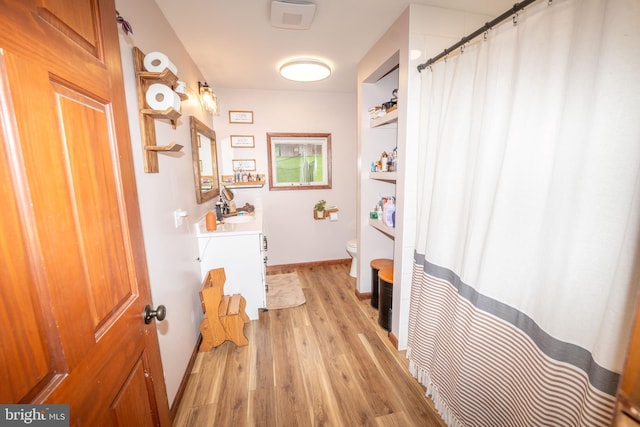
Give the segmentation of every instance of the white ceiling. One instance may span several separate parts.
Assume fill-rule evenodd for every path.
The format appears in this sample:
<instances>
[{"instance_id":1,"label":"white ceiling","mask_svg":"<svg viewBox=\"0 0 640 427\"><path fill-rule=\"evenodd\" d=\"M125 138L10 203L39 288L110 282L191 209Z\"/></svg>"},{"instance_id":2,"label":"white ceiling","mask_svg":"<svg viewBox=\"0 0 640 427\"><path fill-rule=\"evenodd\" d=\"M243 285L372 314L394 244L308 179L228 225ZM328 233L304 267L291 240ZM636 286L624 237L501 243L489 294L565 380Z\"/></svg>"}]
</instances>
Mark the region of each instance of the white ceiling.
<instances>
[{"instance_id":1,"label":"white ceiling","mask_svg":"<svg viewBox=\"0 0 640 427\"><path fill-rule=\"evenodd\" d=\"M314 20L309 30L281 29L270 25L270 0L155 0L209 84L214 90L218 87L276 90L299 90L356 92L356 67L360 59L412 1L406 0L309 0L317 5ZM284 61L294 57L314 57L324 59L333 69L332 76L320 82L308 83L291 82L279 76L278 69ZM417 3L481 13L496 16L513 6L514 0L413 0Z\"/></svg>"}]
</instances>

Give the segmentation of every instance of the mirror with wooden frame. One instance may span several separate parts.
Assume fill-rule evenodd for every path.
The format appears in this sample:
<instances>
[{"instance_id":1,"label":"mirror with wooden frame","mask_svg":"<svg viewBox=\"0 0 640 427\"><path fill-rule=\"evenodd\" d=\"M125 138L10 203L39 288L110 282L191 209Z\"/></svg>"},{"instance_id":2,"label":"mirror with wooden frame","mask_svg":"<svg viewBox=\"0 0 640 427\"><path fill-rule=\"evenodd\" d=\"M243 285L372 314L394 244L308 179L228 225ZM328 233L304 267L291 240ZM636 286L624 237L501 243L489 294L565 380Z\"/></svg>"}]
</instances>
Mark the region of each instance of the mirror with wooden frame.
<instances>
[{"instance_id":1,"label":"mirror with wooden frame","mask_svg":"<svg viewBox=\"0 0 640 427\"><path fill-rule=\"evenodd\" d=\"M212 199L220 194L216 144L216 136L215 132L195 117L191 115L190 119L191 133L191 141L194 171L194 178L196 198L198 205Z\"/></svg>"}]
</instances>

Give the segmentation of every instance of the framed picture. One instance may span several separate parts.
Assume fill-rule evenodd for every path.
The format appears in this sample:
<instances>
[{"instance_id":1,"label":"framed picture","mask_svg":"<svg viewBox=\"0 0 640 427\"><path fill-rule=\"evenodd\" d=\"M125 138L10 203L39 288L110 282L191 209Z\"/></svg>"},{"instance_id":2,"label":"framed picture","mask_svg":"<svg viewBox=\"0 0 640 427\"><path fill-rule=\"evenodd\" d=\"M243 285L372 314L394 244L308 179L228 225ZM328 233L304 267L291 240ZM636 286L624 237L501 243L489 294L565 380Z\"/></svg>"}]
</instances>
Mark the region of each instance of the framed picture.
<instances>
[{"instance_id":1,"label":"framed picture","mask_svg":"<svg viewBox=\"0 0 640 427\"><path fill-rule=\"evenodd\" d=\"M231 135L230 138L231 147L238 148L251 148L255 147L254 135Z\"/></svg>"},{"instance_id":2,"label":"framed picture","mask_svg":"<svg viewBox=\"0 0 640 427\"><path fill-rule=\"evenodd\" d=\"M253 124L253 111L231 110L229 112L229 123L236 123Z\"/></svg>"},{"instance_id":3,"label":"framed picture","mask_svg":"<svg viewBox=\"0 0 640 427\"><path fill-rule=\"evenodd\" d=\"M331 179L331 133L267 133L267 137L269 172L269 190L291 190L328 189L332 188Z\"/></svg>"},{"instance_id":4,"label":"framed picture","mask_svg":"<svg viewBox=\"0 0 640 427\"><path fill-rule=\"evenodd\" d=\"M254 171L256 170L256 160L254 159L233 159L232 162L232 166L233 170Z\"/></svg>"}]
</instances>

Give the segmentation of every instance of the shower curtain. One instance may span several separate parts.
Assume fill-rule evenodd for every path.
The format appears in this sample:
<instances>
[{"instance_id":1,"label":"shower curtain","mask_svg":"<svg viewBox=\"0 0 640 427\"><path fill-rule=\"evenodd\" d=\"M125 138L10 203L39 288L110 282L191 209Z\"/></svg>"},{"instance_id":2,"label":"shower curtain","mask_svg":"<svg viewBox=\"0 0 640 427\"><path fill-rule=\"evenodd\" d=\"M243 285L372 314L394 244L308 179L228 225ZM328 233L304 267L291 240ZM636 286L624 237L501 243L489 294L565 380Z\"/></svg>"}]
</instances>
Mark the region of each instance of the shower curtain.
<instances>
[{"instance_id":1,"label":"shower curtain","mask_svg":"<svg viewBox=\"0 0 640 427\"><path fill-rule=\"evenodd\" d=\"M640 281L640 4L637 0L556 0L536 2L465 47L464 51L423 70L418 188L418 222L411 295L407 354L413 374L422 382L449 426L604 426L610 423Z\"/></svg>"}]
</instances>

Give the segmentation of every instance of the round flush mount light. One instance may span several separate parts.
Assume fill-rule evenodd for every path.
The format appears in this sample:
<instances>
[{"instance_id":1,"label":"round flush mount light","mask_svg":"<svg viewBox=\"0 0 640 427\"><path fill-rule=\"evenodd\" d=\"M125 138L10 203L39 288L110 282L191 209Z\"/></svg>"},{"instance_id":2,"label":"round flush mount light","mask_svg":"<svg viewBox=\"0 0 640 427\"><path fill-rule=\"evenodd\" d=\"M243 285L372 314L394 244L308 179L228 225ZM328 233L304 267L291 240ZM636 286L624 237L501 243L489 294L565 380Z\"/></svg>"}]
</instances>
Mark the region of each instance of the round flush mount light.
<instances>
[{"instance_id":1,"label":"round flush mount light","mask_svg":"<svg viewBox=\"0 0 640 427\"><path fill-rule=\"evenodd\" d=\"M298 60L289 61L280 67L280 73L284 78L295 81L306 82L310 82L322 80L330 76L331 72L331 68L326 64L320 61L311 59L300 59Z\"/></svg>"}]
</instances>

